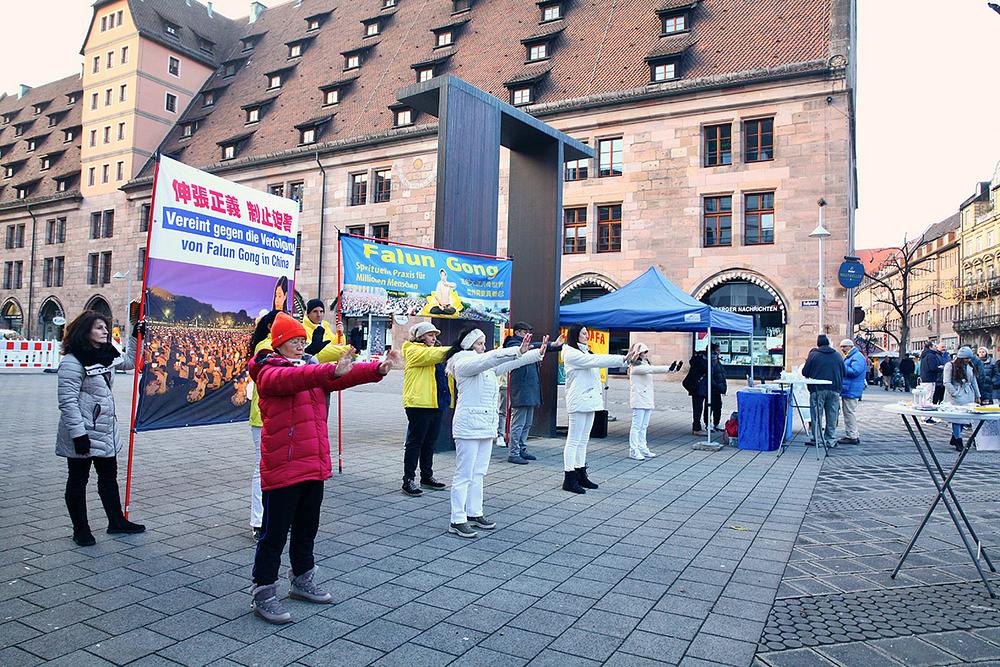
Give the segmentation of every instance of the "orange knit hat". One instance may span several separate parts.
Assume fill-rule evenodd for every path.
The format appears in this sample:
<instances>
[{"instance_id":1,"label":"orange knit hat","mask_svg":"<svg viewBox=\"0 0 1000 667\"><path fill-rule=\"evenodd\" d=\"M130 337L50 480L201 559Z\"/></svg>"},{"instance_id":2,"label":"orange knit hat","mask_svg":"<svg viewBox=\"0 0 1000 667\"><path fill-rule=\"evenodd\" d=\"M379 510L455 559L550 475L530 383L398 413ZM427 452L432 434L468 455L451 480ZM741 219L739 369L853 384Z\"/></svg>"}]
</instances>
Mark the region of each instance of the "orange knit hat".
<instances>
[{"instance_id":1,"label":"orange knit hat","mask_svg":"<svg viewBox=\"0 0 1000 667\"><path fill-rule=\"evenodd\" d=\"M271 339L272 349L276 349L285 342L298 337L305 338L308 336L302 323L285 313L281 312L275 318L271 328Z\"/></svg>"}]
</instances>

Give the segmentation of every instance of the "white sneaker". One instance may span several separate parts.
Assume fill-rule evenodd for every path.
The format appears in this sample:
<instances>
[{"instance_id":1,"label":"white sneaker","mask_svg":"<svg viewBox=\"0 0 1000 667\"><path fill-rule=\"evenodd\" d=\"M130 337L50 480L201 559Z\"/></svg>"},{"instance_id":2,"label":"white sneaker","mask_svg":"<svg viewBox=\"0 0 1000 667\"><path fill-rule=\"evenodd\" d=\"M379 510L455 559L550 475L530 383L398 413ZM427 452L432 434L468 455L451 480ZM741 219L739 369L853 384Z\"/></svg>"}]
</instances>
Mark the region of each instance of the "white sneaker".
<instances>
[{"instance_id":1,"label":"white sneaker","mask_svg":"<svg viewBox=\"0 0 1000 667\"><path fill-rule=\"evenodd\" d=\"M644 448L640 450L642 455L646 457L647 458L653 458L657 455L647 448Z\"/></svg>"},{"instance_id":2,"label":"white sneaker","mask_svg":"<svg viewBox=\"0 0 1000 667\"><path fill-rule=\"evenodd\" d=\"M628 458L635 460L642 461L646 460L642 453L635 451L629 451Z\"/></svg>"}]
</instances>

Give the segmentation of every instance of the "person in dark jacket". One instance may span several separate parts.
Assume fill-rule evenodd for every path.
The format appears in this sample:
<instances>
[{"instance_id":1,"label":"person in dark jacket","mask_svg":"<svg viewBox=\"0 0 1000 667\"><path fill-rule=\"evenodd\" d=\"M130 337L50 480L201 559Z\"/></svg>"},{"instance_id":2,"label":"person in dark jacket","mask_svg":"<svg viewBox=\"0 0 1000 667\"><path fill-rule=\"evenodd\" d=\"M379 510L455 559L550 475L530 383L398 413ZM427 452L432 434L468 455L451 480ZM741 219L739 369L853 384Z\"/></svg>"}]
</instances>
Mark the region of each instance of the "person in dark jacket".
<instances>
[{"instance_id":1,"label":"person in dark jacket","mask_svg":"<svg viewBox=\"0 0 1000 667\"><path fill-rule=\"evenodd\" d=\"M703 417L706 428L712 431L721 431L719 425L721 421L722 407L722 396L727 393L727 383L724 369L719 359L720 349L717 344L711 344L711 397L709 402L708 379L707 371L699 380L697 392L704 402ZM712 422L709 427L709 407L711 407Z\"/></svg>"},{"instance_id":2,"label":"person in dark jacket","mask_svg":"<svg viewBox=\"0 0 1000 667\"><path fill-rule=\"evenodd\" d=\"M840 410L840 398L844 377L844 360L842 355L831 347L827 336L821 333L817 338L817 347L810 352L802 370L802 375L809 379L828 380L831 384L815 385L808 385L810 396L810 418L814 434L814 441L806 444L822 444L826 447L836 447L836 431Z\"/></svg>"},{"instance_id":3,"label":"person in dark jacket","mask_svg":"<svg viewBox=\"0 0 1000 667\"><path fill-rule=\"evenodd\" d=\"M692 434L697 436L704 435L701 425L704 401L704 397L698 394L700 380L707 373L707 359L705 351L695 351L689 362L687 374L681 384L691 397L692 405Z\"/></svg>"},{"instance_id":4,"label":"person in dark jacket","mask_svg":"<svg viewBox=\"0 0 1000 667\"><path fill-rule=\"evenodd\" d=\"M886 392L892 389L892 378L896 370L896 362L890 357L886 357L881 360L879 368L882 376L883 387Z\"/></svg>"},{"instance_id":5,"label":"person in dark jacket","mask_svg":"<svg viewBox=\"0 0 1000 667\"><path fill-rule=\"evenodd\" d=\"M976 365L976 369L978 373L977 380L980 391L982 404L992 404L994 395L996 380L996 361L990 356L988 348L984 347L979 347L977 351Z\"/></svg>"},{"instance_id":6,"label":"person in dark jacket","mask_svg":"<svg viewBox=\"0 0 1000 667\"><path fill-rule=\"evenodd\" d=\"M914 361L908 353L899 361L899 370L902 376L904 383L904 388L906 392L910 391L913 385L913 377L916 366Z\"/></svg>"},{"instance_id":7,"label":"person in dark jacket","mask_svg":"<svg viewBox=\"0 0 1000 667\"><path fill-rule=\"evenodd\" d=\"M532 363L510 371L508 381L509 403L511 411L508 462L518 464L526 464L530 461L537 460L535 456L526 451L526 442L533 423L534 411L541 403L539 363ZM533 331L533 327L527 322L516 322L514 326L514 334L506 339L503 344L504 348L520 346L525 337ZM561 349L561 345L548 344L546 352ZM541 343L532 343L530 349L538 349Z\"/></svg>"},{"instance_id":8,"label":"person in dark jacket","mask_svg":"<svg viewBox=\"0 0 1000 667\"><path fill-rule=\"evenodd\" d=\"M944 388L942 380L944 363L939 352L932 341L928 341L925 346L920 356L919 374L921 383L935 384L933 396L933 404L939 404L943 400L944 394Z\"/></svg>"}]
</instances>

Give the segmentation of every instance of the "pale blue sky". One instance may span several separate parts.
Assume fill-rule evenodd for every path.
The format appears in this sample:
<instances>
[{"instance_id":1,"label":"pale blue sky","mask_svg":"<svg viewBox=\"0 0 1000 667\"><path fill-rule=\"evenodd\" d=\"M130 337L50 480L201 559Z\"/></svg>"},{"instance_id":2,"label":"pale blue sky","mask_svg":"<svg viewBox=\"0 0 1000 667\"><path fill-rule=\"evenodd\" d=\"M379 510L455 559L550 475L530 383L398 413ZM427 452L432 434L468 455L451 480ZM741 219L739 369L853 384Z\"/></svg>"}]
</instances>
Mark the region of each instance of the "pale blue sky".
<instances>
[{"instance_id":1,"label":"pale blue sky","mask_svg":"<svg viewBox=\"0 0 1000 667\"><path fill-rule=\"evenodd\" d=\"M905 234L911 238L928 225L950 216L971 193L977 181L990 179L1000 155L1000 84L995 69L995 55L1000 36L1000 16L987 7L985 0L859 0L859 78L857 96L858 161L860 198L857 216L858 248L898 243ZM91 12L91 0L1 0L5 18L0 24L0 41L9 57L0 71L0 90L16 94L18 83L40 84L80 71L79 51ZM213 0L214 9L230 17L247 16L251 0ZM44 58L35 51L38 42L44 42ZM44 26L44 36L31 28Z\"/></svg>"}]
</instances>

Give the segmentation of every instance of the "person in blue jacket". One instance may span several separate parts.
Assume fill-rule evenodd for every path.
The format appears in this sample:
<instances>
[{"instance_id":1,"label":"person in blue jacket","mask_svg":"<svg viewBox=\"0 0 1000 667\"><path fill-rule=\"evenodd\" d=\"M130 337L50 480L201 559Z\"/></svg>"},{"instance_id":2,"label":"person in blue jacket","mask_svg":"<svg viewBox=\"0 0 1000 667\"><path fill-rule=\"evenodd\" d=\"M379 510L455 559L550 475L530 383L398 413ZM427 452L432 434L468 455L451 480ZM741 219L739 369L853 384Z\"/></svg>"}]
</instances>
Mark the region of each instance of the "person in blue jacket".
<instances>
[{"instance_id":1,"label":"person in blue jacket","mask_svg":"<svg viewBox=\"0 0 1000 667\"><path fill-rule=\"evenodd\" d=\"M849 338L841 340L840 347L841 351L844 356L844 376L841 391L841 399L844 422L845 436L838 440L836 444L845 444L856 445L860 443L857 419L857 407L866 386L866 375L868 368L868 362L863 354Z\"/></svg>"}]
</instances>

